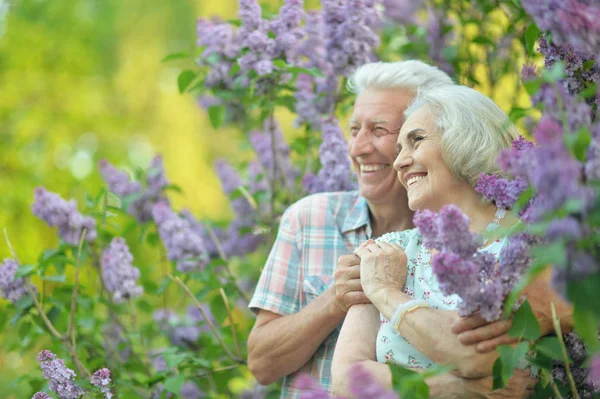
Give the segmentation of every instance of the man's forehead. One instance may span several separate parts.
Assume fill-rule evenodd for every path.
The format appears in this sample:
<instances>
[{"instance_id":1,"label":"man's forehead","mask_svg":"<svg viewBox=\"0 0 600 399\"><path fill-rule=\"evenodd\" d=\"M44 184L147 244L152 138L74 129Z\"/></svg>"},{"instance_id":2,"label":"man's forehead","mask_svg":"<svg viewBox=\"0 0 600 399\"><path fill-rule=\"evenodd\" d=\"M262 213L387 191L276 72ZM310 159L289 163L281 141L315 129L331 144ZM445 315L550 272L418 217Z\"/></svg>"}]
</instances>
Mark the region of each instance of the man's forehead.
<instances>
[{"instance_id":1,"label":"man's forehead","mask_svg":"<svg viewBox=\"0 0 600 399\"><path fill-rule=\"evenodd\" d=\"M373 124L380 123L387 123L390 121L386 118L380 118L375 117L371 118L368 118L362 122L375 123ZM356 123L358 120L358 118L354 115L350 117L350 123Z\"/></svg>"}]
</instances>

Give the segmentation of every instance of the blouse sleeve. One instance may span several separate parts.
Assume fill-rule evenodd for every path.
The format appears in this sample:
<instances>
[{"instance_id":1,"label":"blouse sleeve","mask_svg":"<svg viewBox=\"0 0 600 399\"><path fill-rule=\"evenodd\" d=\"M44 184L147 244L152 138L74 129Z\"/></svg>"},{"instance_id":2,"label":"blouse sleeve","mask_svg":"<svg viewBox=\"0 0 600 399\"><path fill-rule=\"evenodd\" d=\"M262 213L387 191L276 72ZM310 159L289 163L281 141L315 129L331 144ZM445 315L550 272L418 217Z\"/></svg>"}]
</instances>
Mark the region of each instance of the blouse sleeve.
<instances>
[{"instance_id":1,"label":"blouse sleeve","mask_svg":"<svg viewBox=\"0 0 600 399\"><path fill-rule=\"evenodd\" d=\"M398 231L385 234L375 240L378 242L395 243L399 245L405 250L412 234L417 230L415 229L409 229L411 230Z\"/></svg>"}]
</instances>

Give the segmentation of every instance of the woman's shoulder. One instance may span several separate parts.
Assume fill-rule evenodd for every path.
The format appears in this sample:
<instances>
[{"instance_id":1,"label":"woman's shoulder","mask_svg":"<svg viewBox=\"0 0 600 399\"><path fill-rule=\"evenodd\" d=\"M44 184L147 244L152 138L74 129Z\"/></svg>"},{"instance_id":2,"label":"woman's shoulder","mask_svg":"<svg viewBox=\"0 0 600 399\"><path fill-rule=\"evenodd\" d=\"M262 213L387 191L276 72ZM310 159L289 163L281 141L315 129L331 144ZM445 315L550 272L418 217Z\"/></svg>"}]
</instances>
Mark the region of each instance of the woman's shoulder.
<instances>
[{"instance_id":1,"label":"woman's shoulder","mask_svg":"<svg viewBox=\"0 0 600 399\"><path fill-rule=\"evenodd\" d=\"M407 230L391 232L383 235L376 240L377 242L395 243L399 245L404 248L412 241L419 240L421 236L417 228Z\"/></svg>"}]
</instances>

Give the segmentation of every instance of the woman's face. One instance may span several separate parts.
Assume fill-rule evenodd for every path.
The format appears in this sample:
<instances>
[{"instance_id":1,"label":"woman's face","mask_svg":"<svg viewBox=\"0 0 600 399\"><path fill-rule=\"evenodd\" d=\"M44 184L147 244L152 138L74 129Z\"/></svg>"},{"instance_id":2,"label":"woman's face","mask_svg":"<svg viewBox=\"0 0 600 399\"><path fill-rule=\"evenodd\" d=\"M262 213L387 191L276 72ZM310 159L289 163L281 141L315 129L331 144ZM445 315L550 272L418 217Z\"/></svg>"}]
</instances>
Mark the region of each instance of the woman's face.
<instances>
[{"instance_id":1,"label":"woman's face","mask_svg":"<svg viewBox=\"0 0 600 399\"><path fill-rule=\"evenodd\" d=\"M447 165L442 155L440 143L442 137L435 123L434 115L428 106L423 106L411 115L405 122L400 131L397 142L397 157L394 164L400 182L407 190L409 209L414 210L430 209L437 212L443 205L454 203L453 198L463 190L472 188L466 181L455 176Z\"/></svg>"}]
</instances>

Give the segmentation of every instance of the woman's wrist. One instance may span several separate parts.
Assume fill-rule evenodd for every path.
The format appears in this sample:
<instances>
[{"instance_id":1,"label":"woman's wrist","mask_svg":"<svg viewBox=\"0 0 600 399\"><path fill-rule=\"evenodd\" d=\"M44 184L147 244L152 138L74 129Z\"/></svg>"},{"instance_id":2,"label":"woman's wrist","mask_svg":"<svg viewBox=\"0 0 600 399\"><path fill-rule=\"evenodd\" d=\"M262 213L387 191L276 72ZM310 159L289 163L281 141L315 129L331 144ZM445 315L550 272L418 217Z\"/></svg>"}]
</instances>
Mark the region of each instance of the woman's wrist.
<instances>
[{"instance_id":1,"label":"woman's wrist","mask_svg":"<svg viewBox=\"0 0 600 399\"><path fill-rule=\"evenodd\" d=\"M385 286L368 293L367 296L378 310L383 314L386 319L390 320L399 305L411 301L413 298L403 292L400 287L390 286Z\"/></svg>"}]
</instances>

